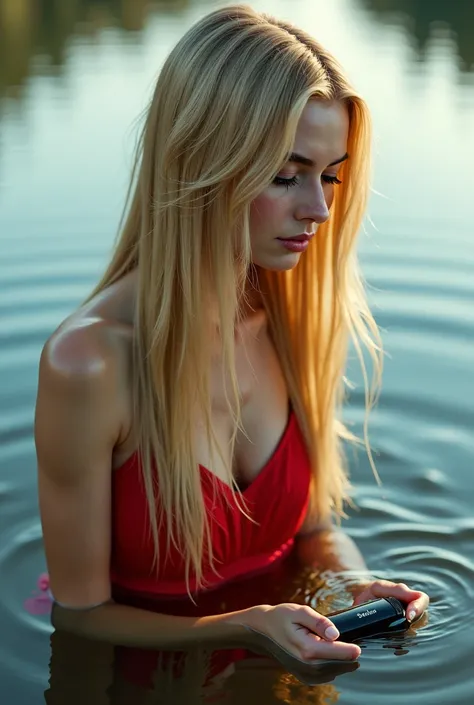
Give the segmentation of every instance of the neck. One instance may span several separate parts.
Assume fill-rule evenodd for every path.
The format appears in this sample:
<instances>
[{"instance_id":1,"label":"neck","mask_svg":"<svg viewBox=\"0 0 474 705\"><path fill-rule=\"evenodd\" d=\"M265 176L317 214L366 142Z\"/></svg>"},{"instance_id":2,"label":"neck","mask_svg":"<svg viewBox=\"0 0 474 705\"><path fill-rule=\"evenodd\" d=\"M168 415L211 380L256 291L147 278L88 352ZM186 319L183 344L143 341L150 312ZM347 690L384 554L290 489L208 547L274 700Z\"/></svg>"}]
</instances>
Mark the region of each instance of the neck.
<instances>
[{"instance_id":1,"label":"neck","mask_svg":"<svg viewBox=\"0 0 474 705\"><path fill-rule=\"evenodd\" d=\"M259 269L255 266L253 266L249 273L246 284L244 308L244 316L250 316L253 312L264 308L264 305L260 286Z\"/></svg>"},{"instance_id":2,"label":"neck","mask_svg":"<svg viewBox=\"0 0 474 705\"><path fill-rule=\"evenodd\" d=\"M265 315L265 308L263 298L259 286L258 272L256 267L253 267L250 275L247 280L245 291L245 297L242 303L242 308L240 322L236 323L235 332L236 338L239 337L242 326L246 328L249 325L257 325L259 321L264 319ZM211 332L210 334L212 338L217 335L216 341L219 341L219 327L217 315L217 302L211 298L207 308L209 314L210 328Z\"/></svg>"}]
</instances>

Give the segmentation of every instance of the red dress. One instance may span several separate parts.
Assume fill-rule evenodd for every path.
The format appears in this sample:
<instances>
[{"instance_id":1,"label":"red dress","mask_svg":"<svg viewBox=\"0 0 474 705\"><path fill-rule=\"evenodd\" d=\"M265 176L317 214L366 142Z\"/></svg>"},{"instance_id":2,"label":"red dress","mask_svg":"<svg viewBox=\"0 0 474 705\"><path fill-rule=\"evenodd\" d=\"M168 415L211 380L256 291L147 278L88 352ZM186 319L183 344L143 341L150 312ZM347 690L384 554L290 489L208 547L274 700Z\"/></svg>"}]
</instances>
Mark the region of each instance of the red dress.
<instances>
[{"instance_id":1,"label":"red dress","mask_svg":"<svg viewBox=\"0 0 474 705\"><path fill-rule=\"evenodd\" d=\"M151 569L154 549L149 527L146 496L142 485L138 454L134 454L127 462L113 473L111 584L115 601L169 614L197 616L241 609L251 604L272 603L266 595L251 596L249 587L245 596L246 584L255 586L255 581L244 582L250 576L280 573L284 556L289 556L296 535L304 520L308 504L311 469L306 447L294 413L290 408L288 423L275 451L253 482L242 491L250 514L257 524L248 520L231 501L232 493L228 485L204 467L200 466L201 483L206 510L210 521L215 564L220 576L212 572L211 567L205 564L203 568L207 588L197 592L191 575L191 590L197 606L193 604L186 592L184 560L181 553L171 546L168 559L160 568L159 578ZM122 649L122 664L136 682L138 675L130 660L140 664L143 683L146 649ZM160 556L166 553L166 536L160 536ZM244 650L234 651L234 661L246 654ZM131 651L141 654L140 659L131 658ZM225 592L225 605L222 600Z\"/></svg>"}]
</instances>

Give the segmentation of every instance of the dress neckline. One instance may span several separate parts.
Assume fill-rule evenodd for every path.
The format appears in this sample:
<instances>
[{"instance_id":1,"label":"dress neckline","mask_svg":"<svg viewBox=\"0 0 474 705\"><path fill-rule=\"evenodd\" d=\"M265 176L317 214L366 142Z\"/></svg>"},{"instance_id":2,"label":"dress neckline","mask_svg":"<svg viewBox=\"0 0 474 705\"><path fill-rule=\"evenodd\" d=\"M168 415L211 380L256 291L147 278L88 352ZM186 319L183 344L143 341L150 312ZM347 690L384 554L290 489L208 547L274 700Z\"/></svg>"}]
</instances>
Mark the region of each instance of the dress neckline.
<instances>
[{"instance_id":1,"label":"dress neckline","mask_svg":"<svg viewBox=\"0 0 474 705\"><path fill-rule=\"evenodd\" d=\"M259 483L261 483L276 461L286 445L290 434L290 429L293 424L295 417L293 409L290 407L288 418L285 428L272 454L252 481L241 490L242 495L250 494ZM203 465L199 464L199 467L202 473L209 478L211 482L215 481L229 493L232 493L232 489L229 484Z\"/></svg>"},{"instance_id":2,"label":"dress neckline","mask_svg":"<svg viewBox=\"0 0 474 705\"><path fill-rule=\"evenodd\" d=\"M284 430L276 446L271 455L253 480L242 489L240 490L242 495L247 495L255 490L269 472L286 445L290 434L290 430L296 418L290 402L289 407L288 419ZM206 478L211 483L215 482L231 495L232 489L230 485L205 466L199 463L200 475ZM114 470L113 476L124 471L139 461L139 453L137 449L124 463Z\"/></svg>"}]
</instances>

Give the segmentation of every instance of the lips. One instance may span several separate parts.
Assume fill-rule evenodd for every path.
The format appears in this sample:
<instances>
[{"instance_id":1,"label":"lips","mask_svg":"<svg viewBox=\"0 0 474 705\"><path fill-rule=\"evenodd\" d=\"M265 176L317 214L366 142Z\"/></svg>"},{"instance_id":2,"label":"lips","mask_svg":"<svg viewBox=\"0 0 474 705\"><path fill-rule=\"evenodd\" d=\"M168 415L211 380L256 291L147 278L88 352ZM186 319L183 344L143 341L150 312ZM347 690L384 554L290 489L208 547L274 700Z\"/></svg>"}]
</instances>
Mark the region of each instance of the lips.
<instances>
[{"instance_id":1,"label":"lips","mask_svg":"<svg viewBox=\"0 0 474 705\"><path fill-rule=\"evenodd\" d=\"M283 240L289 240L301 242L305 242L310 240L313 236L313 234L304 233L293 237L278 238L276 239Z\"/></svg>"}]
</instances>

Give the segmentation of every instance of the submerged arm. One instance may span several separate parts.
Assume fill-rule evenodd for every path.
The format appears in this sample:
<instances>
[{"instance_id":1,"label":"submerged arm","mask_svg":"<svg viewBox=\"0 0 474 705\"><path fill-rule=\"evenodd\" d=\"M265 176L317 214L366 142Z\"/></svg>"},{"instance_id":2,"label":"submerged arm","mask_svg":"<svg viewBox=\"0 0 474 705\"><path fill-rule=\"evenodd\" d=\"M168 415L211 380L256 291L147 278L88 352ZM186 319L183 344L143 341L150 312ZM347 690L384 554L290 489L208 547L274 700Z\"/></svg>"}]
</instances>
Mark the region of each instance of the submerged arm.
<instances>
[{"instance_id":1,"label":"submerged arm","mask_svg":"<svg viewBox=\"0 0 474 705\"><path fill-rule=\"evenodd\" d=\"M298 534L295 540L298 557L304 565L316 564L333 572L354 571L362 573L369 579L371 576L362 554L353 540L348 534L334 526L330 524L303 534Z\"/></svg>"},{"instance_id":2,"label":"submerged arm","mask_svg":"<svg viewBox=\"0 0 474 705\"><path fill-rule=\"evenodd\" d=\"M307 515L300 530L295 539L295 544L298 557L303 565L308 566L313 565L335 573L350 571L356 572L364 578L364 582L373 579L358 547L351 537L341 529L334 525L330 518L322 523L310 505Z\"/></svg>"}]
</instances>

